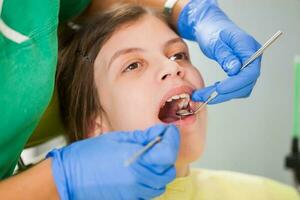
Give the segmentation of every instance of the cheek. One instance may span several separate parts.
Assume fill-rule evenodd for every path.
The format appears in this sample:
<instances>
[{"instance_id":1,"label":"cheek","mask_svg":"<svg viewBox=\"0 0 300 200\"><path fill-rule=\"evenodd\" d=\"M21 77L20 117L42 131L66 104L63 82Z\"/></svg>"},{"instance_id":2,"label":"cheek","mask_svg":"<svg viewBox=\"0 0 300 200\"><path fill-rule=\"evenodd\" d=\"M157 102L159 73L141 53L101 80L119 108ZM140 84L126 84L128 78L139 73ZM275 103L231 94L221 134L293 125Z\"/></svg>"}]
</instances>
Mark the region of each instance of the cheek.
<instances>
[{"instance_id":1,"label":"cheek","mask_svg":"<svg viewBox=\"0 0 300 200\"><path fill-rule=\"evenodd\" d=\"M122 94L122 89L120 89L114 85L111 84L109 80L105 79L105 77L104 76L101 80L102 82L97 85L101 108L102 108L102 117L104 117L106 122L107 122L108 131L113 131L118 130L119 124L118 120L119 120L121 113L126 119L126 111L127 105L126 98L124 98L125 100L124 102L122 97L126 94Z\"/></svg>"},{"instance_id":2,"label":"cheek","mask_svg":"<svg viewBox=\"0 0 300 200\"><path fill-rule=\"evenodd\" d=\"M199 89L204 87L205 86L203 78L201 74L197 68L193 67L189 68L186 72L186 76L189 80L195 87Z\"/></svg>"},{"instance_id":3,"label":"cheek","mask_svg":"<svg viewBox=\"0 0 300 200\"><path fill-rule=\"evenodd\" d=\"M153 124L153 119L151 118L153 115L153 109L147 105L151 105L151 98L150 96L151 92L149 88L145 89L145 84L136 85L132 86L123 84L124 85L119 85L112 90L111 100L109 107L111 107L108 114L110 123L112 127L116 130L127 130L127 131L139 129L144 129L148 127Z\"/></svg>"}]
</instances>

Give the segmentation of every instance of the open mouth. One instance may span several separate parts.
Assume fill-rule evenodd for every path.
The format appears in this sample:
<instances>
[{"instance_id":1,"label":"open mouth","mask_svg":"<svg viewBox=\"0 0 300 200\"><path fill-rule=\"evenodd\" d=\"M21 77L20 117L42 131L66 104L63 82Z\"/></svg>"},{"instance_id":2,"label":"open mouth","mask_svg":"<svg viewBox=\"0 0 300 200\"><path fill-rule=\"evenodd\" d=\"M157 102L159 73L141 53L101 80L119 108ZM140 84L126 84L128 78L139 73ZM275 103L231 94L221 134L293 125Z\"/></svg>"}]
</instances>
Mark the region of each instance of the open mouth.
<instances>
[{"instance_id":1,"label":"open mouth","mask_svg":"<svg viewBox=\"0 0 300 200\"><path fill-rule=\"evenodd\" d=\"M179 116L175 113L180 112L187 111L191 111L190 99L190 95L187 93L183 93L181 94L175 95L171 97L165 102L161 108L160 108L158 117L162 122L167 123L172 123L181 119L185 119L187 117L183 116Z\"/></svg>"}]
</instances>

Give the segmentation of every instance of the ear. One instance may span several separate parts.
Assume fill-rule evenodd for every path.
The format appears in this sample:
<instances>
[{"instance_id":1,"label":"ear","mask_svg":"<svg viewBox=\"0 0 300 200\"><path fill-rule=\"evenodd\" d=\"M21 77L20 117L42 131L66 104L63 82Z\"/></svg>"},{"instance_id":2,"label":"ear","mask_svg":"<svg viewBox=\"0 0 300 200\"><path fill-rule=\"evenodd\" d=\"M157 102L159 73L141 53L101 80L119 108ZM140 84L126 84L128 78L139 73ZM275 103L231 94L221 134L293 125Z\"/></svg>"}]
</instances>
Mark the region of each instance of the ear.
<instances>
[{"instance_id":1,"label":"ear","mask_svg":"<svg viewBox=\"0 0 300 200\"><path fill-rule=\"evenodd\" d=\"M86 134L86 138L95 137L111 130L110 127L109 123L105 115L100 115L96 117L91 123L88 134Z\"/></svg>"}]
</instances>

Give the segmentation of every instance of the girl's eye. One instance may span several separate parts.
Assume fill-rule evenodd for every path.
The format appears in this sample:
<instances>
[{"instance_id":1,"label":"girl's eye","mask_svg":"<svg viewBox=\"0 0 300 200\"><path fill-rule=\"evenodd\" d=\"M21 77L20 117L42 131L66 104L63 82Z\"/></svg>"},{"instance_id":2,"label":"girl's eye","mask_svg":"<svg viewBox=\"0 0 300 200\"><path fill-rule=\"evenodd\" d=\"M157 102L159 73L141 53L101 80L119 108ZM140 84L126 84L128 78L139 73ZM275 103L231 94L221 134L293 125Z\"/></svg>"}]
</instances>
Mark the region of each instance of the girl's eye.
<instances>
[{"instance_id":1,"label":"girl's eye","mask_svg":"<svg viewBox=\"0 0 300 200\"><path fill-rule=\"evenodd\" d=\"M171 56L170 58L172 61L181 60L188 60L188 57L186 53L182 52L178 53L177 53Z\"/></svg>"},{"instance_id":2,"label":"girl's eye","mask_svg":"<svg viewBox=\"0 0 300 200\"><path fill-rule=\"evenodd\" d=\"M140 67L141 65L141 63L136 62L134 63L133 63L127 66L125 70L122 71L124 72L128 72L136 69Z\"/></svg>"}]
</instances>

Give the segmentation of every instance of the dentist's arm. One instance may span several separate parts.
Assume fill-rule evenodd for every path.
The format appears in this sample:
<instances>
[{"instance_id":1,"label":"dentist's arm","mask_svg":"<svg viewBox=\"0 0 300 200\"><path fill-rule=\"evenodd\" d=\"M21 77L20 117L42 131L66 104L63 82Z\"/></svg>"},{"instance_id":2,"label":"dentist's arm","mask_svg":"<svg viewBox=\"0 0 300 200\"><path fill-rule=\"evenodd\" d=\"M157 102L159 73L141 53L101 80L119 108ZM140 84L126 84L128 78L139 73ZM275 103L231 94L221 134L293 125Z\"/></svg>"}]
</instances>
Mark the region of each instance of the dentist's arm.
<instances>
[{"instance_id":1,"label":"dentist's arm","mask_svg":"<svg viewBox=\"0 0 300 200\"><path fill-rule=\"evenodd\" d=\"M173 125L157 125L143 131L121 132L114 132L106 134L74 143L67 147L58 150L54 150L48 154L52 161L52 170L55 182L61 199L107 199L111 200L128 199L151 199L160 195L164 192L167 184L176 178L176 174L174 164L176 160L179 146L179 130ZM137 151L157 137L161 136L161 141L154 146L129 166L124 166L124 163Z\"/></svg>"},{"instance_id":2,"label":"dentist's arm","mask_svg":"<svg viewBox=\"0 0 300 200\"><path fill-rule=\"evenodd\" d=\"M119 132L108 133L100 136L76 142L68 146L50 152L47 159L29 170L0 182L0 195L1 199L8 199L12 200L17 199L31 200L48 199L60 199L64 200L75 199L107 199L111 200L128 199L151 199L160 195L164 192L167 184L176 178L175 164L179 147L179 133L177 128L172 125L157 125L143 131ZM161 141L154 146L129 166L124 166L124 162L129 158L137 151L158 136L162 137Z\"/></svg>"},{"instance_id":3,"label":"dentist's arm","mask_svg":"<svg viewBox=\"0 0 300 200\"><path fill-rule=\"evenodd\" d=\"M219 8L216 0L178 0L172 10L171 16L171 20L177 28L180 35L184 38L195 41L198 43L203 53L208 57L216 61L219 65L227 74L228 78L204 89L195 91L192 96L193 101L205 101L215 89L219 94L217 98L210 102L211 104L224 102L236 98L241 98L249 96L260 74L261 58L257 59L244 70L240 72L241 66L255 51L259 49L260 45L256 40L241 29L229 19L223 11ZM115 0L93 0L87 12L93 13L98 10L103 11L119 1ZM125 0L121 2L131 2L153 7L163 10L164 4L167 0Z\"/></svg>"},{"instance_id":4,"label":"dentist's arm","mask_svg":"<svg viewBox=\"0 0 300 200\"><path fill-rule=\"evenodd\" d=\"M52 174L51 169L51 161L52 160L48 159L22 173L11 177L5 180L0 182L0 195L1 199L18 200L20 199L25 200L33 200L46 199L50 200L59 199L59 195L56 188Z\"/></svg>"}]
</instances>

